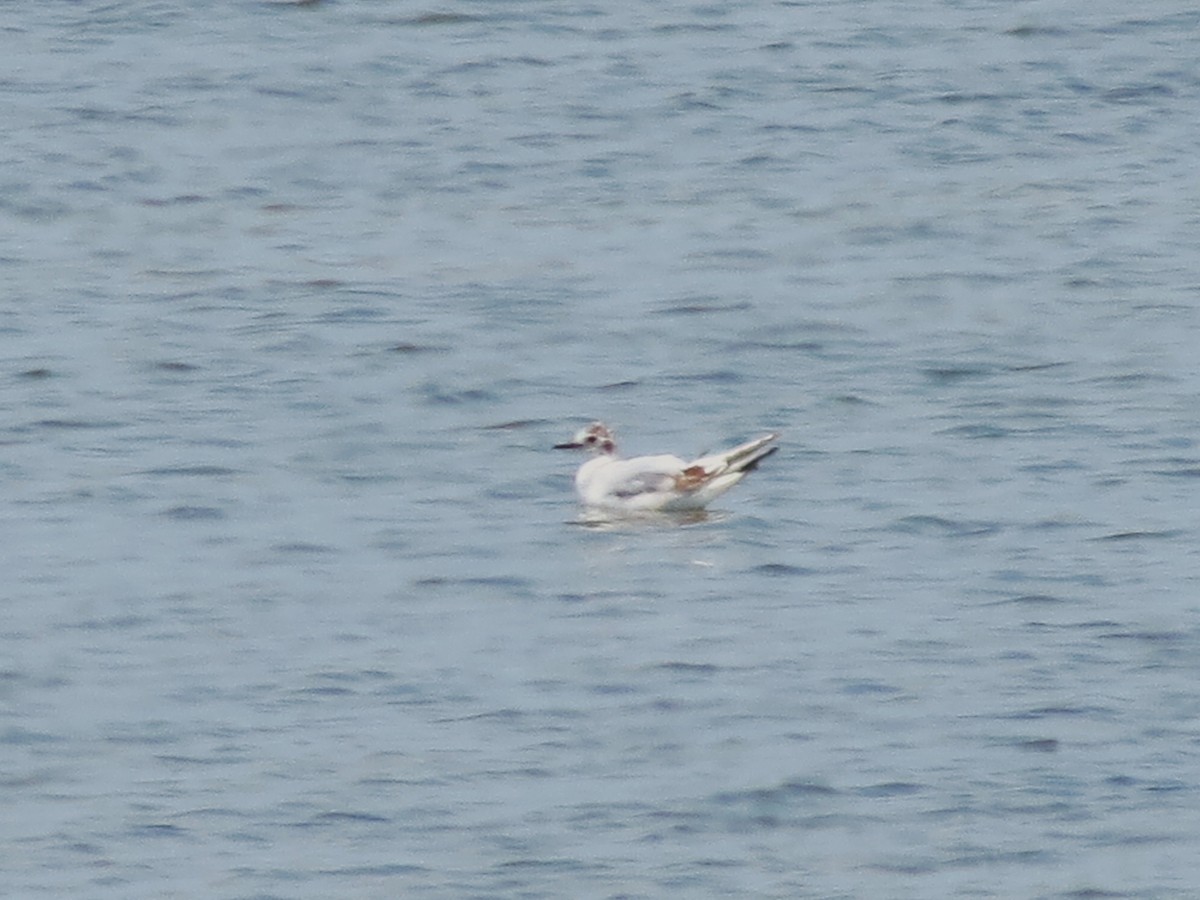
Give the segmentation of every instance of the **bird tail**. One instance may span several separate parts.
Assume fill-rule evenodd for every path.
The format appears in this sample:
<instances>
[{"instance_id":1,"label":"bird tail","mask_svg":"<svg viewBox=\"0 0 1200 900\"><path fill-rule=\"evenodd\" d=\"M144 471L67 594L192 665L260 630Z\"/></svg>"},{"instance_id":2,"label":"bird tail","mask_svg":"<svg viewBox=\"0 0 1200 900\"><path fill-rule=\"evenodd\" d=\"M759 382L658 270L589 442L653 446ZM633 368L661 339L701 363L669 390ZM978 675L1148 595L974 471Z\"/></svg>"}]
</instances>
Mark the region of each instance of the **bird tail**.
<instances>
[{"instance_id":1,"label":"bird tail","mask_svg":"<svg viewBox=\"0 0 1200 900\"><path fill-rule=\"evenodd\" d=\"M776 433L772 433L760 437L731 449L707 455L695 461L692 465L703 471L708 478L729 473L746 473L754 470L762 460L775 453L779 448L773 444L780 436Z\"/></svg>"}]
</instances>

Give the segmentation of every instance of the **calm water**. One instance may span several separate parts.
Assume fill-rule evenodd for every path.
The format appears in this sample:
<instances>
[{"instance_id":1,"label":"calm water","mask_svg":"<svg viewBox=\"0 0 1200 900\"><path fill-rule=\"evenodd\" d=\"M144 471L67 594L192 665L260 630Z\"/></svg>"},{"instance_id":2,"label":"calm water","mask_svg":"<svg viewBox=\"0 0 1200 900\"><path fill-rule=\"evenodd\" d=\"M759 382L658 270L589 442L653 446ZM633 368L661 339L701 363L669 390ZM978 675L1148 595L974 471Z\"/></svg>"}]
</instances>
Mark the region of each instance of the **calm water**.
<instances>
[{"instance_id":1,"label":"calm water","mask_svg":"<svg viewBox=\"0 0 1200 900\"><path fill-rule=\"evenodd\" d=\"M1193 898L1200 889L1200 180L1200 15L1168 2L631 4L325 2L12 4L0 33L0 274L0 476L4 583L0 619L0 894L16 897L354 897ZM591 416L610 420L633 452L697 452L768 429L784 431L784 448L702 523L676 527L581 528L569 487L575 459L545 450Z\"/></svg>"}]
</instances>

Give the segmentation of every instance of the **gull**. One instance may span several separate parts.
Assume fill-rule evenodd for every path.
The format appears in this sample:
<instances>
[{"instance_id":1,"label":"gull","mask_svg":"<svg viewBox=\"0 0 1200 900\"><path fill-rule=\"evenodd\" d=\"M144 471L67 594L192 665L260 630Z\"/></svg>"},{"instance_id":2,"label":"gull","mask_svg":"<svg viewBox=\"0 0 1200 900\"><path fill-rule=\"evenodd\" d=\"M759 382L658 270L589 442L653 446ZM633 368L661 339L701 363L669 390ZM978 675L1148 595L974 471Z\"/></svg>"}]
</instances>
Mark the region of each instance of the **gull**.
<instances>
[{"instance_id":1,"label":"gull","mask_svg":"<svg viewBox=\"0 0 1200 900\"><path fill-rule=\"evenodd\" d=\"M578 432L571 441L555 445L554 449L584 449L595 455L581 465L575 477L575 487L584 506L611 512L632 513L699 510L739 482L765 458L778 450L773 444L779 434L770 433L728 450L703 456L690 463L674 455L657 455L623 459L619 457L613 432L601 422L593 422Z\"/></svg>"}]
</instances>

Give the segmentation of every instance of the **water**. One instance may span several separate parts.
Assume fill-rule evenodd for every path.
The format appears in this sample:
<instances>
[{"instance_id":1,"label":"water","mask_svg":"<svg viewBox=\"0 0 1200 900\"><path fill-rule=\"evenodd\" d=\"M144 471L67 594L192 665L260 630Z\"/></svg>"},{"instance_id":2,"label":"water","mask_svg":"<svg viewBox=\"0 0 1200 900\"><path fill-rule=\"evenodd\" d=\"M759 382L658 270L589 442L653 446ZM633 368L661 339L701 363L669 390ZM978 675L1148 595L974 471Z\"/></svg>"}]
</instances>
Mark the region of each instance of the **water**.
<instances>
[{"instance_id":1,"label":"water","mask_svg":"<svg viewBox=\"0 0 1200 900\"><path fill-rule=\"evenodd\" d=\"M1171 4L837 4L594 6L481 2L441 8L379 3L164 3L13 6L3 32L0 270L4 271L0 527L6 572L0 618L0 866L7 897L1193 897L1200 888L1200 629L1197 624L1198 346L1198 15ZM698 452L769 429L784 431L783 449L703 522L677 527L581 528L569 489L575 459L545 451L589 417L606 418L633 452Z\"/></svg>"}]
</instances>

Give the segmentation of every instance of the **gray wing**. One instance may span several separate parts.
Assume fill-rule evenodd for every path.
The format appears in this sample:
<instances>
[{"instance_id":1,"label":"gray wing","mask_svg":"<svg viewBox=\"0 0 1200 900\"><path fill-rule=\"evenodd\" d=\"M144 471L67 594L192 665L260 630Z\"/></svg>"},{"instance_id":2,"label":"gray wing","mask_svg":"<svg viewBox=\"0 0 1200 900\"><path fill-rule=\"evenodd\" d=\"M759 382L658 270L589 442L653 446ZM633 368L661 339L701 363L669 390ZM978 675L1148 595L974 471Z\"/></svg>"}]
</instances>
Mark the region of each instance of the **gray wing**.
<instances>
[{"instance_id":1,"label":"gray wing","mask_svg":"<svg viewBox=\"0 0 1200 900\"><path fill-rule=\"evenodd\" d=\"M611 492L614 496L625 499L643 494L670 491L674 484L674 477L660 472L642 471L631 475L613 486Z\"/></svg>"},{"instance_id":2,"label":"gray wing","mask_svg":"<svg viewBox=\"0 0 1200 900\"><path fill-rule=\"evenodd\" d=\"M682 471L686 464L678 458L670 455L658 455L618 461L610 471L607 493L623 500L643 495L657 493L668 493L674 490L676 476Z\"/></svg>"}]
</instances>

